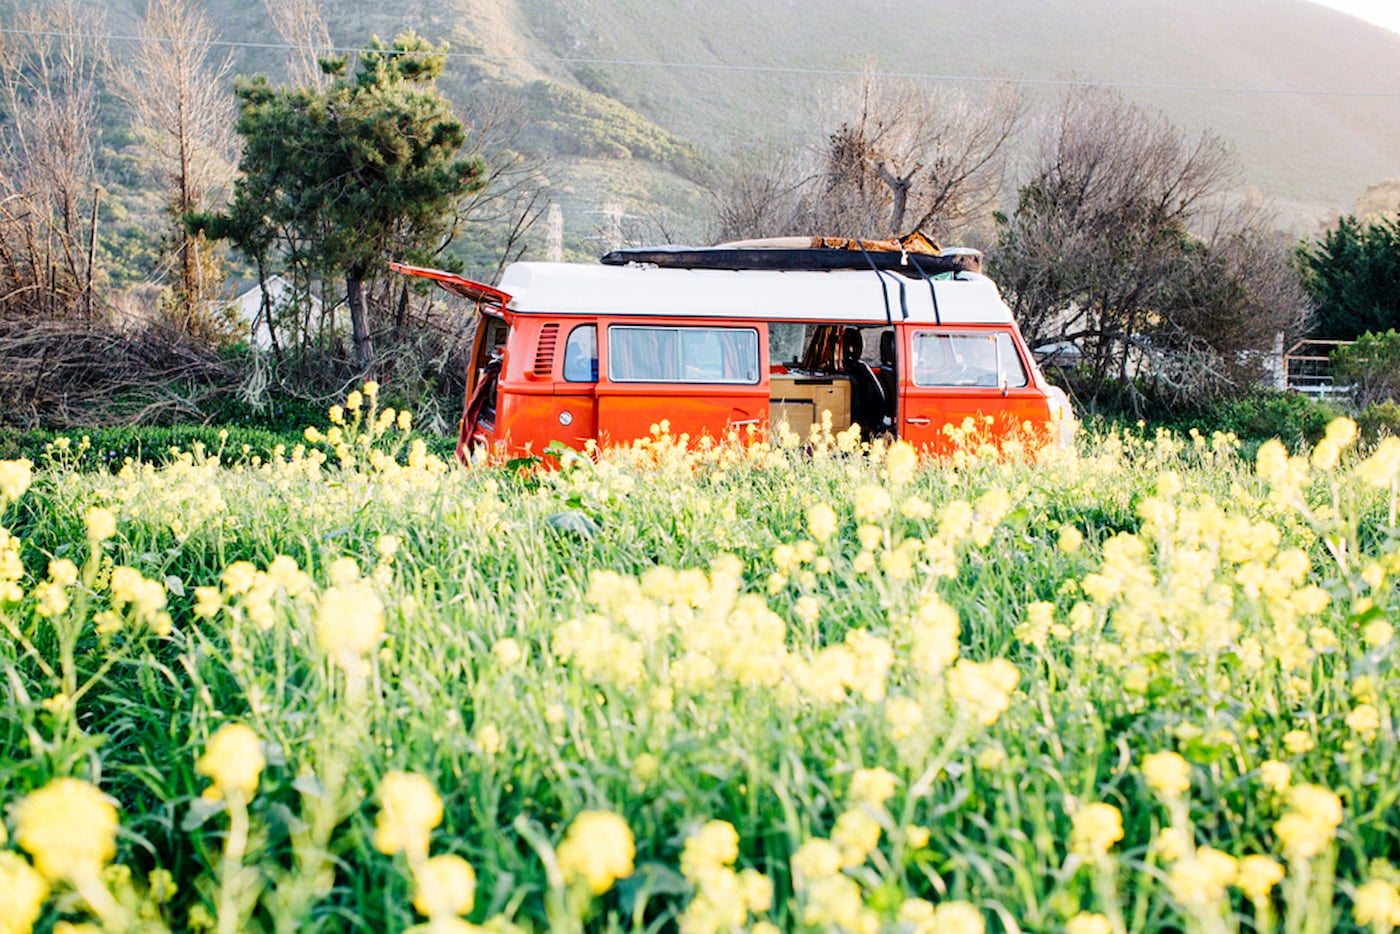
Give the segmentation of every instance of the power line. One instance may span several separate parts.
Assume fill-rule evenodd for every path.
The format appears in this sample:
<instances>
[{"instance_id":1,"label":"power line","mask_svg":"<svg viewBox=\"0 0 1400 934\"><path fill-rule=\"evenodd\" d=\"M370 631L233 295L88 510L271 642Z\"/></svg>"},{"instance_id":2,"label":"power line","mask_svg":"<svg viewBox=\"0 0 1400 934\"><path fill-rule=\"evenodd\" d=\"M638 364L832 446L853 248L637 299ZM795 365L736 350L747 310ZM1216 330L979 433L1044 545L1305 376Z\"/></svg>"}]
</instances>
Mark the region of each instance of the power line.
<instances>
[{"instance_id":1,"label":"power line","mask_svg":"<svg viewBox=\"0 0 1400 934\"><path fill-rule=\"evenodd\" d=\"M1078 87L1131 90L1286 96L1304 96L1400 99L1400 91L1181 84L932 73L818 68L770 65L738 65L719 63L675 62L635 59L612 59L554 56L518 56L473 52L449 52L439 53L450 59L485 61L683 70L814 77L871 77L932 82L997 84L1051 87ZM409 54L398 50L343 46L311 47L282 43L218 40L197 41L115 34L93 34L24 30L0 27L0 35L120 42L164 42L220 48L292 52L311 51L322 54Z\"/></svg>"}]
</instances>

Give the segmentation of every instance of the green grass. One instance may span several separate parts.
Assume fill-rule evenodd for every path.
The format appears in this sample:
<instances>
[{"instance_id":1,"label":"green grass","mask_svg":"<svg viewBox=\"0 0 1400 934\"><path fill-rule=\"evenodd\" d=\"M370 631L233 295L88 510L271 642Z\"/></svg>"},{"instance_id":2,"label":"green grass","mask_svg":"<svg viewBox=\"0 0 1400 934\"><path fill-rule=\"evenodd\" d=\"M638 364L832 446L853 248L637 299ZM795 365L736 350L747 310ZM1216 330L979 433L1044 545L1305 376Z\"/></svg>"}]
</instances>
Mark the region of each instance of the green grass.
<instances>
[{"instance_id":1,"label":"green grass","mask_svg":"<svg viewBox=\"0 0 1400 934\"><path fill-rule=\"evenodd\" d=\"M838 926L910 931L925 899L946 925L963 903L989 930L1063 930L1083 911L1128 930L1248 930L1261 915L1237 886L1218 898L1188 884L1191 857L1163 849L1163 828L1234 856L1270 854L1289 874L1265 901L1287 930L1353 928L1356 886L1392 876L1397 844L1394 640L1373 624L1394 618L1394 464L1389 493L1366 484L1352 470L1360 455L1265 482L1229 440L1111 433L1032 463L985 458L919 465L831 448L681 450L668 440L543 472L445 466L399 432L350 421L336 446L173 458L164 465L91 472L69 455L39 459L26 492L11 498L2 522L21 544L20 599L0 603L7 637L0 641L0 797L14 859L31 860L15 806L61 775L94 782L121 807L115 860L131 873L104 876L111 931L145 912L144 931L225 925L231 930L404 930L425 920L412 903L423 860L375 847L383 776L400 769L428 777L444 804L429 852L465 857L477 874L473 922L532 929L656 931L678 920L707 931L706 893L730 891L732 869L764 873L775 894L737 923L765 919L785 930ZM195 768L216 730L233 722L253 728L267 760L252 799L201 800L209 779ZM600 837L582 855L561 844L572 821L591 809L620 814L635 839L634 871L594 898L569 868L608 855ZM1279 820L1300 805L1265 785L1259 766L1272 759L1341 797L1341 825L1310 824L1320 855L1290 850ZM715 819L738 831L736 861L681 859L687 839ZM1191 787L1180 799L1149 787L1144 757L1169 749L1187 760ZM1118 808L1123 836L1102 850L1075 840L1074 823L1095 802ZM59 878L38 927L95 914ZM852 799L862 768L894 776L888 800ZM368 652L341 648L379 603L383 633ZM814 874L809 857L827 838L844 848L846 867ZM92 506L114 513L117 533L98 542L84 532ZM73 562L61 609L45 581L56 558ZM829 504L836 530L823 541L809 533L809 510ZM146 880L155 868L171 871L179 889L162 902ZM123 566L158 584L165 608L138 592ZM0 489L18 490L18 468L0 470Z\"/></svg>"}]
</instances>

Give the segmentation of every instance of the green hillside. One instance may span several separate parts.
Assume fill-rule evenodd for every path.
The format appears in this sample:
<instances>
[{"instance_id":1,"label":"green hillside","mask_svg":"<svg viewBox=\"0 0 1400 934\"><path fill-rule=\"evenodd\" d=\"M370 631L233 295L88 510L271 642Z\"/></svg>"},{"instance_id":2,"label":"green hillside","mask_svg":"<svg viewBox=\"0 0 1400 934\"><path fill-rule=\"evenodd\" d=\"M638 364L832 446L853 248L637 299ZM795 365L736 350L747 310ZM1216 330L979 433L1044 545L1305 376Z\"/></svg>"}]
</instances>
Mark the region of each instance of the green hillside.
<instances>
[{"instance_id":1,"label":"green hillside","mask_svg":"<svg viewBox=\"0 0 1400 934\"><path fill-rule=\"evenodd\" d=\"M462 106L491 92L513 102L529 125L517 142L551 154L547 174L562 208L566 250L590 250L604 212L621 213L646 236L704 234L699 181L731 152L767 143L816 144L823 133L822 108L862 69L921 77L974 92L994 77L1022 80L1033 105L1048 107L1069 82L1109 83L1190 131L1211 129L1235 146L1241 166L1240 190L1259 193L1279 206L1281 220L1297 232L1353 208L1368 188L1400 174L1400 37L1303 0L1182 0L1169 6L1152 0L996 0L975 6L950 0L608 0L406 0L390 5L359 0L336 0L323 8L332 41L347 49L412 28L432 41L448 41L453 51L442 89ZM280 74L287 58L262 4L202 0L206 10L233 48L240 72ZM94 0L111 34L130 35L138 28L140 0Z\"/></svg>"}]
</instances>

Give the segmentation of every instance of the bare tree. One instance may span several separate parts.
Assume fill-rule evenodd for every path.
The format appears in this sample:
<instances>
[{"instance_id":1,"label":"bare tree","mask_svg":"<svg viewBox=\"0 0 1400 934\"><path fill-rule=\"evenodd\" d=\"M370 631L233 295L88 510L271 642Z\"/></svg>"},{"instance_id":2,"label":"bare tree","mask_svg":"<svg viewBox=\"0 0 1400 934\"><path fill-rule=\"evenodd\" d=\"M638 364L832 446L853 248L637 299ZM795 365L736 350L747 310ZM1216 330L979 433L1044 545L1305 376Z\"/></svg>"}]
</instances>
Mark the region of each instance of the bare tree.
<instances>
[{"instance_id":1,"label":"bare tree","mask_svg":"<svg viewBox=\"0 0 1400 934\"><path fill-rule=\"evenodd\" d=\"M169 218L165 240L174 274L171 303L177 325L188 334L207 333L212 323L209 303L222 282L222 272L205 237L186 228L186 216L213 207L223 198L235 176L236 110L228 81L232 60L211 58L213 27L190 0L150 0L147 6L138 52L114 70L114 85L133 110L133 130L150 158L147 163L166 195L166 208Z\"/></svg>"},{"instance_id":2,"label":"bare tree","mask_svg":"<svg viewBox=\"0 0 1400 934\"><path fill-rule=\"evenodd\" d=\"M49 4L18 10L13 29L0 37L0 171L0 302L23 301L26 306L53 312L91 307L98 200L95 165L99 80L107 49L91 36L103 34L100 11L76 0L55 0Z\"/></svg>"},{"instance_id":3,"label":"bare tree","mask_svg":"<svg viewBox=\"0 0 1400 934\"><path fill-rule=\"evenodd\" d=\"M1024 119L1025 109L1019 93L1008 86L992 86L981 96L869 75L835 96L821 121L831 129L803 155L777 149L745 156L710 188L717 230L724 239L793 234L822 234L884 237L923 232L936 241L959 237L979 226L986 227L1002 192L1009 143Z\"/></svg>"},{"instance_id":4,"label":"bare tree","mask_svg":"<svg viewBox=\"0 0 1400 934\"><path fill-rule=\"evenodd\" d=\"M1266 374L1268 358L1281 336L1286 345L1303 332L1310 305L1291 261L1294 242L1276 228L1274 216L1255 200L1202 213L1194 222L1197 235L1182 252L1179 273L1172 277L1164 311L1154 330L1152 345L1157 352L1157 365L1149 375L1159 397L1169 402L1194 403L1216 396L1233 393L1259 383Z\"/></svg>"},{"instance_id":5,"label":"bare tree","mask_svg":"<svg viewBox=\"0 0 1400 934\"><path fill-rule=\"evenodd\" d=\"M836 102L841 121L827 139L814 218L823 229L852 230L870 235L899 236L919 231L936 240L946 239L989 217L1001 194L1009 140L1024 121L1025 109L1020 93L1009 85L994 85L979 99L959 91L867 75Z\"/></svg>"},{"instance_id":6,"label":"bare tree","mask_svg":"<svg viewBox=\"0 0 1400 934\"><path fill-rule=\"evenodd\" d=\"M1223 192L1232 172L1232 159L1223 144L1210 133L1190 140L1168 122L1106 91L1082 90L1066 95L1058 112L1044 127L1037 165L1020 192L1015 213L1005 219L991 264L1029 341L1040 347L1070 343L1081 349L1095 394L1111 380L1126 386L1134 350L1162 317L1172 298L1195 216Z\"/></svg>"},{"instance_id":7,"label":"bare tree","mask_svg":"<svg viewBox=\"0 0 1400 934\"><path fill-rule=\"evenodd\" d=\"M813 182L813 171L795 151L771 144L739 153L705 188L711 203L713 241L725 241L818 232L809 227L811 208L807 193Z\"/></svg>"},{"instance_id":8,"label":"bare tree","mask_svg":"<svg viewBox=\"0 0 1400 934\"><path fill-rule=\"evenodd\" d=\"M288 80L291 85L324 87L331 78L320 66L320 61L333 53L333 47L319 0L264 0L264 6L278 34L289 47Z\"/></svg>"},{"instance_id":9,"label":"bare tree","mask_svg":"<svg viewBox=\"0 0 1400 934\"><path fill-rule=\"evenodd\" d=\"M489 179L484 187L462 199L457 208L458 222L451 235L463 234L468 241L480 244L495 255L493 282L506 266L523 255L527 235L547 213L555 195L549 177L553 167L550 158L524 146L523 135L530 122L525 103L498 92L482 91L473 96L460 110L469 132L465 152L485 160Z\"/></svg>"}]
</instances>

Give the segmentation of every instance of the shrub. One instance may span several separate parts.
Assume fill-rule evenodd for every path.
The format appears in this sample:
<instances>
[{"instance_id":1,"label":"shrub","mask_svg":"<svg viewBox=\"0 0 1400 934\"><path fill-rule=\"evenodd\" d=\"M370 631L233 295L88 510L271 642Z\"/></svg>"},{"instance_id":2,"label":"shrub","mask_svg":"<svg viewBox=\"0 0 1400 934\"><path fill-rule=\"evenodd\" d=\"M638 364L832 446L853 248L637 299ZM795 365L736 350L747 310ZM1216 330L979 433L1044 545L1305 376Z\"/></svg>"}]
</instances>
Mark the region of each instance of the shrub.
<instances>
[{"instance_id":1,"label":"shrub","mask_svg":"<svg viewBox=\"0 0 1400 934\"><path fill-rule=\"evenodd\" d=\"M1315 443L1322 438L1328 422L1340 413L1328 403L1300 393L1261 391L1246 396L1222 400L1180 420L1179 426L1184 430L1193 427L1206 434L1215 431L1232 432L1244 442L1257 442L1277 438L1294 447Z\"/></svg>"},{"instance_id":2,"label":"shrub","mask_svg":"<svg viewBox=\"0 0 1400 934\"><path fill-rule=\"evenodd\" d=\"M1350 384L1353 388L1353 398L1357 406L1363 408L1378 402L1395 399L1400 393L1400 333L1393 329L1380 333L1366 332L1352 344L1339 346L1330 354L1335 378L1339 384Z\"/></svg>"},{"instance_id":3,"label":"shrub","mask_svg":"<svg viewBox=\"0 0 1400 934\"><path fill-rule=\"evenodd\" d=\"M1393 399L1371 404L1358 416L1357 423L1363 437L1372 443L1382 437L1393 436L1400 436L1400 406Z\"/></svg>"}]
</instances>

